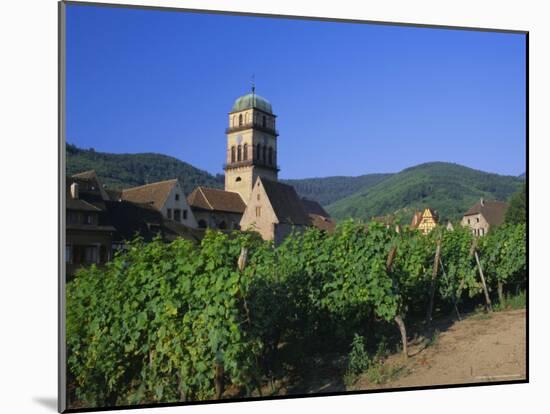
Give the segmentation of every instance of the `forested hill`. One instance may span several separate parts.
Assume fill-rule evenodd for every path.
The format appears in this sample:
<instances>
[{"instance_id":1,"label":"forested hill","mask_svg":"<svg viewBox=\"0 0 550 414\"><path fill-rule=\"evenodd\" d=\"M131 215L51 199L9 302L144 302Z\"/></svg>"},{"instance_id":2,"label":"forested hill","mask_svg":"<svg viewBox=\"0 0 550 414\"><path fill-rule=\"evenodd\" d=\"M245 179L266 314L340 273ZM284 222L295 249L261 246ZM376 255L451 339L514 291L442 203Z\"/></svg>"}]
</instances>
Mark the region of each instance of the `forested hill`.
<instances>
[{"instance_id":1,"label":"forested hill","mask_svg":"<svg viewBox=\"0 0 550 414\"><path fill-rule=\"evenodd\" d=\"M118 154L97 152L91 149L86 150L78 148L73 145L67 144L66 151L66 169L68 175L94 169L104 184L113 189L127 188L169 179L178 178L182 184L187 195L199 185L217 188L223 188L224 180L222 175L214 176L210 174L176 158L160 154L150 153L126 154Z\"/></svg>"},{"instance_id":2,"label":"forested hill","mask_svg":"<svg viewBox=\"0 0 550 414\"><path fill-rule=\"evenodd\" d=\"M503 176L472 169L456 164L440 162L432 162L408 168L383 180L379 183L333 203L327 207L328 212L336 219L341 219L347 217L354 217L368 220L374 216L393 214L402 215L405 221L409 220L415 209L422 209L428 206L439 211L442 220L458 220L467 209L481 197L488 199L507 201L511 194L519 190L525 179L513 176Z\"/></svg>"},{"instance_id":3,"label":"forested hill","mask_svg":"<svg viewBox=\"0 0 550 414\"><path fill-rule=\"evenodd\" d=\"M330 214L337 219L352 217L368 220L374 216L400 213L406 222L412 215L414 210L429 207L437 209L443 220L456 220L481 197L488 199L507 200L511 194L519 189L525 178L492 174L455 164L440 162L433 162L412 167L395 174L371 174L355 177L331 177L288 180L283 181L294 186L299 195L315 200L327 208ZM173 157L154 153L131 154L117 154L97 152L91 149L85 150L72 145L67 145L67 175L94 169L107 187L117 189L126 188L173 178L179 178L187 195L199 185L223 189L224 180L222 175L214 175Z\"/></svg>"},{"instance_id":4,"label":"forested hill","mask_svg":"<svg viewBox=\"0 0 550 414\"><path fill-rule=\"evenodd\" d=\"M349 196L359 191L365 191L393 174L369 174L355 177L343 176L339 176L316 178L281 180L286 183L292 185L301 196L310 199L318 201L321 205L326 206L339 200Z\"/></svg>"}]
</instances>

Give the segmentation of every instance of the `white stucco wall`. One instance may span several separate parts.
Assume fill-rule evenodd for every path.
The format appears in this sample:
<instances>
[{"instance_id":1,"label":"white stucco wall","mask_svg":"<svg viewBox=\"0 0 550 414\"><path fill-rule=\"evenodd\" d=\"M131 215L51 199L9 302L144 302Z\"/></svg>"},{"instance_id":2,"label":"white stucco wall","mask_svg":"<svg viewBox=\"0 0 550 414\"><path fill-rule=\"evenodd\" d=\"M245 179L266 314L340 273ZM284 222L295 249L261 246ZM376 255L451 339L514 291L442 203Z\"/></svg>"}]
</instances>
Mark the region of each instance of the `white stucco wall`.
<instances>
[{"instance_id":1,"label":"white stucco wall","mask_svg":"<svg viewBox=\"0 0 550 414\"><path fill-rule=\"evenodd\" d=\"M179 208L180 212L180 223L192 228L197 228L198 226L197 222L192 211L187 202L186 198L187 198L179 182L178 181L172 189L165 203L160 210L164 217L168 219L168 209L172 209L172 215L171 219L174 220L174 211ZM184 211L187 211L187 217L188 218L184 219ZM180 195L179 196L179 200L176 200L176 194Z\"/></svg>"}]
</instances>

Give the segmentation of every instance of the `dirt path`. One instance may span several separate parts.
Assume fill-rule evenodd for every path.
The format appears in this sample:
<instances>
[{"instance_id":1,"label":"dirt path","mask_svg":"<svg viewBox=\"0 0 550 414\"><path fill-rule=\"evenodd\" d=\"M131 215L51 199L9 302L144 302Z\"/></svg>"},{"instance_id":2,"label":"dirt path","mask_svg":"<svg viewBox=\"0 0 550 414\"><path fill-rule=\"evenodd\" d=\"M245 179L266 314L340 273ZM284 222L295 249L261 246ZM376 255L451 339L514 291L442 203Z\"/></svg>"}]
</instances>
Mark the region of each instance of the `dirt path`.
<instances>
[{"instance_id":1,"label":"dirt path","mask_svg":"<svg viewBox=\"0 0 550 414\"><path fill-rule=\"evenodd\" d=\"M526 379L526 310L512 310L514 311L496 312L490 315L480 314L455 323L438 335L433 344L422 350L415 346L409 351L413 356L409 358L403 369L404 373L394 380L382 385L372 384L364 375L351 389L363 389L390 388L497 381ZM401 358L394 354L384 363L393 366L403 365Z\"/></svg>"}]
</instances>

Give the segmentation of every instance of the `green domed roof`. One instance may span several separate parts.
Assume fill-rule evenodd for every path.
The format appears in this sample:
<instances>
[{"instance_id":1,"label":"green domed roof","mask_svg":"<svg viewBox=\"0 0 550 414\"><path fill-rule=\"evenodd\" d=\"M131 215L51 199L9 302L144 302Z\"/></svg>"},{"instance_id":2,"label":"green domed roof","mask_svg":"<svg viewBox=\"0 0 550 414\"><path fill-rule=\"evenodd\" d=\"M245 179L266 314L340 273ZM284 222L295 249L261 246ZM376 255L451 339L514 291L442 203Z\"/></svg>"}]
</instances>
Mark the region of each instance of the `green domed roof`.
<instances>
[{"instance_id":1,"label":"green domed roof","mask_svg":"<svg viewBox=\"0 0 550 414\"><path fill-rule=\"evenodd\" d=\"M233 105L231 112L235 112L240 111L251 108L256 108L268 113L272 114L272 107L270 102L264 98L254 93L250 93L238 98Z\"/></svg>"}]
</instances>

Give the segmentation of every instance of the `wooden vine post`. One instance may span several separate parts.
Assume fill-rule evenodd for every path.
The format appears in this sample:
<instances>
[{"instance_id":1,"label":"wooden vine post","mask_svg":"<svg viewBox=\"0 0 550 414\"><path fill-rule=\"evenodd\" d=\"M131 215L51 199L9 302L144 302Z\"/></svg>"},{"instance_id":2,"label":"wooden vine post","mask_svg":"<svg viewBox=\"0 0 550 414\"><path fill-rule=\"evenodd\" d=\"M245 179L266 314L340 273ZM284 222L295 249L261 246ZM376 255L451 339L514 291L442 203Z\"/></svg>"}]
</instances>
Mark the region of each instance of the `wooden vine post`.
<instances>
[{"instance_id":1,"label":"wooden vine post","mask_svg":"<svg viewBox=\"0 0 550 414\"><path fill-rule=\"evenodd\" d=\"M440 260L441 243L441 239L438 239L436 243L435 257L434 260L432 274L431 284L430 299L427 311L426 319L426 323L431 323L432 319L432 313L433 309L436 281L438 271L438 267Z\"/></svg>"},{"instance_id":2,"label":"wooden vine post","mask_svg":"<svg viewBox=\"0 0 550 414\"><path fill-rule=\"evenodd\" d=\"M401 315L397 314L394 319L400 331L402 343L403 351L402 355L404 359L407 359L408 357L407 336L406 327ZM387 272L391 272L391 267L396 255L397 246L393 246L390 250L386 263L386 268Z\"/></svg>"},{"instance_id":3,"label":"wooden vine post","mask_svg":"<svg viewBox=\"0 0 550 414\"><path fill-rule=\"evenodd\" d=\"M483 288L486 301L486 303L488 311L492 311L491 301L489 296L485 279L481 265L479 259L477 252L478 251L474 251L474 254L478 269Z\"/></svg>"},{"instance_id":4,"label":"wooden vine post","mask_svg":"<svg viewBox=\"0 0 550 414\"><path fill-rule=\"evenodd\" d=\"M475 236L469 253L470 258L474 255L476 262L483 288L486 301L486 306L488 311L492 311L491 302L489 297L487 288L484 276L482 269L476 249L477 247L478 238ZM459 289L461 289L464 283L464 278L461 282L461 285Z\"/></svg>"}]
</instances>

